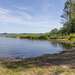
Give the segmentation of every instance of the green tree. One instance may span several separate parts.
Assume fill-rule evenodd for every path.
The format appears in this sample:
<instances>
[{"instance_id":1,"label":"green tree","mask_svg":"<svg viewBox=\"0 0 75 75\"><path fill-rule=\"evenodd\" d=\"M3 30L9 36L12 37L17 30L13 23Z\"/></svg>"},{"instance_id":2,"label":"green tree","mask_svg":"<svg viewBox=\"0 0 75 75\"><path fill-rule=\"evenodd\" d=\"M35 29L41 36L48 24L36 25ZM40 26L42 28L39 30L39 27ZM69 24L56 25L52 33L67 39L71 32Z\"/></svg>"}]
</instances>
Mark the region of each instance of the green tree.
<instances>
[{"instance_id":1,"label":"green tree","mask_svg":"<svg viewBox=\"0 0 75 75\"><path fill-rule=\"evenodd\" d=\"M64 11L64 12L62 16L61 17L65 19L65 21L63 25L62 31L63 33L66 29L66 33L68 34L71 33L75 33L75 0L68 0L65 2Z\"/></svg>"},{"instance_id":2,"label":"green tree","mask_svg":"<svg viewBox=\"0 0 75 75\"><path fill-rule=\"evenodd\" d=\"M58 29L56 28L55 28L51 30L50 34L57 34L58 33Z\"/></svg>"}]
</instances>

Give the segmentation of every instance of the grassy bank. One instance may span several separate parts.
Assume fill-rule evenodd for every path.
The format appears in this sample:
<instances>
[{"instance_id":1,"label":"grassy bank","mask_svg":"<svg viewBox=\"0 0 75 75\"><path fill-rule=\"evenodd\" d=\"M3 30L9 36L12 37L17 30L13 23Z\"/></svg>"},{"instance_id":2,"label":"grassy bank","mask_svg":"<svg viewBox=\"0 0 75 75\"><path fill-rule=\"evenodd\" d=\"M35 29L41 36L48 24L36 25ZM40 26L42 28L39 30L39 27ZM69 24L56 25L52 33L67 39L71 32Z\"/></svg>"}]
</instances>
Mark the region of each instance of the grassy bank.
<instances>
[{"instance_id":1,"label":"grassy bank","mask_svg":"<svg viewBox=\"0 0 75 75\"><path fill-rule=\"evenodd\" d=\"M23 39L27 39L38 40L38 39L41 40L47 40L48 38L46 35L42 34L28 34L30 35L26 34L28 35L17 35L16 38Z\"/></svg>"},{"instance_id":2,"label":"grassy bank","mask_svg":"<svg viewBox=\"0 0 75 75\"><path fill-rule=\"evenodd\" d=\"M61 66L45 66L41 67L37 66L38 67L34 66L30 68L23 68L21 67L12 69L10 68L5 67L1 65L0 66L0 75L75 75L75 69L72 69L68 67L63 65Z\"/></svg>"},{"instance_id":3,"label":"grassy bank","mask_svg":"<svg viewBox=\"0 0 75 75\"><path fill-rule=\"evenodd\" d=\"M62 42L75 43L75 33L71 34L60 34L54 33L56 34L46 33L37 33L39 34L32 33L28 34L28 33L17 34L9 33L11 34L6 33L8 34L1 34L1 36L3 36L13 38L25 39L38 40L57 40L61 42L64 41Z\"/></svg>"},{"instance_id":4,"label":"grassy bank","mask_svg":"<svg viewBox=\"0 0 75 75\"><path fill-rule=\"evenodd\" d=\"M73 44L74 47L75 43L75 34L62 35L56 34L52 34L54 35L50 35L49 39L52 40L56 40L58 42L69 44Z\"/></svg>"},{"instance_id":5,"label":"grassy bank","mask_svg":"<svg viewBox=\"0 0 75 75\"><path fill-rule=\"evenodd\" d=\"M5 34L0 35L2 36L12 38L25 39L38 40L47 40L48 39L48 35L44 33L45 34L41 33L24 33L18 34L14 33L16 34L10 33L9 34L7 33Z\"/></svg>"},{"instance_id":6,"label":"grassy bank","mask_svg":"<svg viewBox=\"0 0 75 75\"><path fill-rule=\"evenodd\" d=\"M29 34L4 34L4 36L13 38L26 39L38 40L39 39L40 40L45 39L43 40L56 39L65 41L74 42L75 42L75 33L73 34L57 34L45 33L41 33L37 34L33 33L34 34L31 33Z\"/></svg>"}]
</instances>

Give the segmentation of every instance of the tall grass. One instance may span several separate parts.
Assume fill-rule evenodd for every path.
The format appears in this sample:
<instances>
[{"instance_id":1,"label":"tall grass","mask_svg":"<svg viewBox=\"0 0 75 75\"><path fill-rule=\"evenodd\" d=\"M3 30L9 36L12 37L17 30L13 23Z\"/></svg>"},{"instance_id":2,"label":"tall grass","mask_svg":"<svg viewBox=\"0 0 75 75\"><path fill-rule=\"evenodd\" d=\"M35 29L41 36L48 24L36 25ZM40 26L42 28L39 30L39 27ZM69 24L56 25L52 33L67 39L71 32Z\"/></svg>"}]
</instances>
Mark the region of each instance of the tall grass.
<instances>
[{"instance_id":1,"label":"tall grass","mask_svg":"<svg viewBox=\"0 0 75 75\"><path fill-rule=\"evenodd\" d=\"M6 67L3 67L1 64L0 69L0 75L75 75L75 69L65 68L60 67L62 66L49 66L39 67L25 68L19 68L15 69L17 68L11 69L10 69Z\"/></svg>"}]
</instances>

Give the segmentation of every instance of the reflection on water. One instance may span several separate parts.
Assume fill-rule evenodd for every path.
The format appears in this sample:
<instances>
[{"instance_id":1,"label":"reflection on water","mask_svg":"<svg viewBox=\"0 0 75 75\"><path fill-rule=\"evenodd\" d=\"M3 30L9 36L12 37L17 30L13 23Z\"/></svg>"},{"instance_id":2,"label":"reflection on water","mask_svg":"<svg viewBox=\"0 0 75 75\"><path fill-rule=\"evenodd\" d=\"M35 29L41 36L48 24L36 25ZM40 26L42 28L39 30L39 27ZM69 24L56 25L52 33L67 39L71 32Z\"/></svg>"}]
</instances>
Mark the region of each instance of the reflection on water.
<instances>
[{"instance_id":1,"label":"reflection on water","mask_svg":"<svg viewBox=\"0 0 75 75\"><path fill-rule=\"evenodd\" d=\"M68 44L64 43L60 43L59 41L59 43L56 41L50 41L50 43L56 47L59 45L59 46L63 48L68 49L72 48L72 44L66 43Z\"/></svg>"},{"instance_id":2,"label":"reflection on water","mask_svg":"<svg viewBox=\"0 0 75 75\"><path fill-rule=\"evenodd\" d=\"M40 41L42 40L34 40L20 39L6 38L0 38L0 57L24 57L22 58L34 57L46 54L50 54L57 53L64 50L66 48L70 48L70 45L66 44L64 44L58 43L54 41L55 42L51 41L48 41L44 40Z\"/></svg>"}]
</instances>

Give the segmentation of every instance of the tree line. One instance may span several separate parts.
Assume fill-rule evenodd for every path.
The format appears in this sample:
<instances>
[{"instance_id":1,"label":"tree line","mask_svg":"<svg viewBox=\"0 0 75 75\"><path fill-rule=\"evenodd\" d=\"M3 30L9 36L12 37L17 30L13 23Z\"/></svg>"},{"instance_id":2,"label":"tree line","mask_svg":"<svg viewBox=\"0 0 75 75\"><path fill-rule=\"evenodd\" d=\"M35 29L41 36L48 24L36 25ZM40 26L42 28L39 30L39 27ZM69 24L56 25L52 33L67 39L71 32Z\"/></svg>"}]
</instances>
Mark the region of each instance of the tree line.
<instances>
[{"instance_id":1,"label":"tree line","mask_svg":"<svg viewBox=\"0 0 75 75\"><path fill-rule=\"evenodd\" d=\"M59 30L55 28L56 29L54 29L49 33L54 34L68 34L75 33L75 0L67 0L64 5L63 14L61 16L63 20L62 24L63 22L63 27L59 29Z\"/></svg>"}]
</instances>

